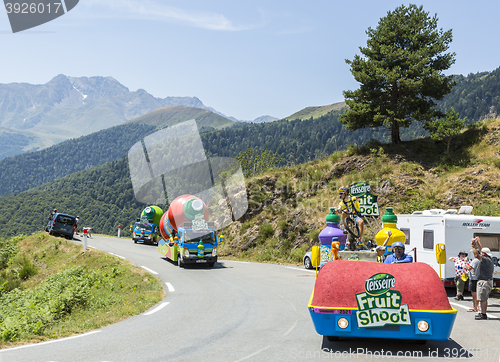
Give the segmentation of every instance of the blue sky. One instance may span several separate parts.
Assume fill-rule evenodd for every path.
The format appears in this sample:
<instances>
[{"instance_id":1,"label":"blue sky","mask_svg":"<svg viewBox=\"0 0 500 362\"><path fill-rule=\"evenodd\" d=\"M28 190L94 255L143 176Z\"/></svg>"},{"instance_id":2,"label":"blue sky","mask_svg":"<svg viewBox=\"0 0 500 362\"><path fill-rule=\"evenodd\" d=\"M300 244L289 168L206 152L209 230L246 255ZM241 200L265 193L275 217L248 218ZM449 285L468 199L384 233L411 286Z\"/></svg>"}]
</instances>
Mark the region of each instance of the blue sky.
<instances>
[{"instance_id":1,"label":"blue sky","mask_svg":"<svg viewBox=\"0 0 500 362\"><path fill-rule=\"evenodd\" d=\"M386 0L338 1L334 0L288 1L235 0L229 1L194 0L170 1L148 0L80 0L79 4L64 16L30 30L13 34L5 11L0 10L0 83L24 82L42 85L60 73L70 76L111 76L133 91L142 88L157 97L178 96L196 96L205 104L227 115L248 121L265 114L282 118L308 106L318 106L343 101L342 90L358 88L345 61L359 54L359 47L366 45L368 27L376 27L379 19L405 2ZM433 0L416 2L432 15L438 13L440 28L453 30L453 41L449 50L456 53L456 62L446 74L466 74L494 70L500 66L499 27L500 1Z\"/></svg>"}]
</instances>

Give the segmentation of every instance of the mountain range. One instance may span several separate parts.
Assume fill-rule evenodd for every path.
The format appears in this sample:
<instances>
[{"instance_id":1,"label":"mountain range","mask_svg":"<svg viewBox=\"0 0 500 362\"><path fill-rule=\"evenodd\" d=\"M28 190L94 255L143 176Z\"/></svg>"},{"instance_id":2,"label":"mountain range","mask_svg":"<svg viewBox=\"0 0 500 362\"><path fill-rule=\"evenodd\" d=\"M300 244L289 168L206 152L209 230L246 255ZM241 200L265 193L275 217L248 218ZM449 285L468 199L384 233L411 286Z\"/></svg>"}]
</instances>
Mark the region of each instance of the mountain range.
<instances>
[{"instance_id":1,"label":"mountain range","mask_svg":"<svg viewBox=\"0 0 500 362\"><path fill-rule=\"evenodd\" d=\"M197 97L176 97L156 98L143 89L131 91L112 77L70 77L60 74L45 84L37 85L25 83L0 84L0 141L4 141L0 155L0 159L21 153L43 149L67 139L74 138L112 127L141 116L155 109L171 106L192 107L210 111L229 118L205 105ZM231 121L238 121L230 116ZM255 122L262 122L259 118Z\"/></svg>"}]
</instances>

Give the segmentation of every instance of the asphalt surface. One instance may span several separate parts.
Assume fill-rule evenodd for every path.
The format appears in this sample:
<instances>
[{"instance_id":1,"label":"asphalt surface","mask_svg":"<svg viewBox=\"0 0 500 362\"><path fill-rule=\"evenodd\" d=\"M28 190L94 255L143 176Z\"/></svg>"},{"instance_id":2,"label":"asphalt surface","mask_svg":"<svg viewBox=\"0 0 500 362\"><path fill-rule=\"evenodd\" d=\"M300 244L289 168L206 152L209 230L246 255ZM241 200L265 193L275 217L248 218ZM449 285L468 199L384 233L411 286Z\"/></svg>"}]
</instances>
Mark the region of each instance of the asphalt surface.
<instances>
[{"instance_id":1,"label":"asphalt surface","mask_svg":"<svg viewBox=\"0 0 500 362\"><path fill-rule=\"evenodd\" d=\"M89 333L64 339L13 348L0 351L0 362L97 361L135 362L143 361L266 361L351 360L394 359L403 360L455 360L460 357L472 361L500 361L500 299L490 298L489 321L474 321L474 314L466 311L472 304L470 295L466 295L466 300L458 302L451 297L455 294L450 291L450 302L459 312L449 341L442 342L430 341L424 345L412 341L377 339L347 339L331 342L316 333L307 306L315 281L315 272L298 267L222 260L212 268L201 266L181 268L165 259L158 253L155 246L135 244L129 239L94 236L88 239L88 245L125 259L155 274L164 283L167 293L164 300L147 312Z\"/></svg>"}]
</instances>

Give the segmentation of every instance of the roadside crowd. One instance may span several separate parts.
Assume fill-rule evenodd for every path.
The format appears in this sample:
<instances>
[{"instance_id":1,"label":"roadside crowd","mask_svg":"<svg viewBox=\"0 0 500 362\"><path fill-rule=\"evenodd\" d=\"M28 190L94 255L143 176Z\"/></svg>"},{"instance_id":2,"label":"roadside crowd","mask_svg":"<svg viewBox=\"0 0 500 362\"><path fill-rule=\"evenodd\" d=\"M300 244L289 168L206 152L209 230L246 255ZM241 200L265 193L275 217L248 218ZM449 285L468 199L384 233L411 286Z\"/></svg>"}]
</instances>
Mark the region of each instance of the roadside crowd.
<instances>
[{"instance_id":1,"label":"roadside crowd","mask_svg":"<svg viewBox=\"0 0 500 362\"><path fill-rule=\"evenodd\" d=\"M454 280L457 291L456 300L464 300L463 294L466 281L469 280L469 291L471 292L473 300L473 307L467 311L472 312L479 312L475 317L476 320L487 320L487 300L493 288L493 282L494 264L492 258L492 254L489 248L481 246L480 238L476 237L472 239L472 251L474 255L474 260L468 260L468 253L462 249L456 257L450 257L449 260L455 263L455 276Z\"/></svg>"}]
</instances>

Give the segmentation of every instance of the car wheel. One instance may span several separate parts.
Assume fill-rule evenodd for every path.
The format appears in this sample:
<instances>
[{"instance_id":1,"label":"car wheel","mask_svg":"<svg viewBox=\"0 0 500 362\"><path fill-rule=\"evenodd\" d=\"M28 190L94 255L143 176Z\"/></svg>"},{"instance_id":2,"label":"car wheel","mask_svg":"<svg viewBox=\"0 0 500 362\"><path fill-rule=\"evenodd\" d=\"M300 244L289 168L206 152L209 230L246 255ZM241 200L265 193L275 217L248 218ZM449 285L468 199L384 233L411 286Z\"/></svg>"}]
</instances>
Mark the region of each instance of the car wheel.
<instances>
[{"instance_id":1,"label":"car wheel","mask_svg":"<svg viewBox=\"0 0 500 362\"><path fill-rule=\"evenodd\" d=\"M137 240L135 239L133 239L135 244L137 243Z\"/></svg>"},{"instance_id":2,"label":"car wheel","mask_svg":"<svg viewBox=\"0 0 500 362\"><path fill-rule=\"evenodd\" d=\"M306 257L304 260L304 265L305 269L312 269L312 265L311 260L309 257Z\"/></svg>"},{"instance_id":3,"label":"car wheel","mask_svg":"<svg viewBox=\"0 0 500 362\"><path fill-rule=\"evenodd\" d=\"M51 229L49 232L49 236L50 234L51 236L55 234L54 233Z\"/></svg>"},{"instance_id":4,"label":"car wheel","mask_svg":"<svg viewBox=\"0 0 500 362\"><path fill-rule=\"evenodd\" d=\"M339 340L339 337L337 336L327 336L325 337L329 340L327 341L334 342Z\"/></svg>"},{"instance_id":5,"label":"car wheel","mask_svg":"<svg viewBox=\"0 0 500 362\"><path fill-rule=\"evenodd\" d=\"M209 267L213 267L215 263L216 262L209 262L208 265Z\"/></svg>"}]
</instances>

